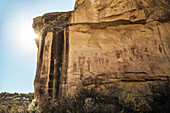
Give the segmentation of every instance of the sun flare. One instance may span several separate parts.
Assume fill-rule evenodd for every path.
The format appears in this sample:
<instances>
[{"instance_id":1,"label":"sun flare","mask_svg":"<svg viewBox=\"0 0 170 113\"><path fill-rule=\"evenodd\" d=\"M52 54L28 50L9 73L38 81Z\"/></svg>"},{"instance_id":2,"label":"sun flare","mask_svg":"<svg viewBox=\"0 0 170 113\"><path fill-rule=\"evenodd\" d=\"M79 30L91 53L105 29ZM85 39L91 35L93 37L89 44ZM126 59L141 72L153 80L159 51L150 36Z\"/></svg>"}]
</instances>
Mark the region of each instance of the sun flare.
<instances>
[{"instance_id":1,"label":"sun flare","mask_svg":"<svg viewBox=\"0 0 170 113\"><path fill-rule=\"evenodd\" d=\"M21 20L17 25L16 29L14 31L15 35L17 38L17 42L22 48L23 46L23 48L28 50L29 49L33 49L36 45L34 39L39 37L37 36L39 35L36 35L32 27L32 22L27 20Z\"/></svg>"}]
</instances>

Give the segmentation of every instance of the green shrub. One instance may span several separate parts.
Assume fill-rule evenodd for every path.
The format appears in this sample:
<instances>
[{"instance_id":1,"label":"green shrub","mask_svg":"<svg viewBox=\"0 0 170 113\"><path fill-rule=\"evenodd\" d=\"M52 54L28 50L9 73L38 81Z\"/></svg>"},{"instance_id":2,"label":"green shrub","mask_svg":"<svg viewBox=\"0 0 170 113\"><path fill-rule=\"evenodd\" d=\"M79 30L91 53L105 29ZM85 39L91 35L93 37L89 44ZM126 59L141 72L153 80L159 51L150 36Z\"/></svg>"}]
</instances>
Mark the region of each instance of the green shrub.
<instances>
[{"instance_id":1,"label":"green shrub","mask_svg":"<svg viewBox=\"0 0 170 113\"><path fill-rule=\"evenodd\" d=\"M73 96L68 95L67 97L62 99L55 102L47 101L42 103L37 111L37 112L46 113L121 113L119 112L126 113L147 113L152 110L151 109L151 108L146 102L135 97L131 93L127 94L121 96L119 95L122 90L123 89L120 89L118 84L116 83L112 83L114 84L106 85L105 84L106 90L104 91L97 91L97 90L92 88L91 90L83 89L81 90Z\"/></svg>"},{"instance_id":2,"label":"green shrub","mask_svg":"<svg viewBox=\"0 0 170 113\"><path fill-rule=\"evenodd\" d=\"M31 112L36 112L37 108L37 103L36 99L33 99L32 102L28 107L28 111Z\"/></svg>"},{"instance_id":3,"label":"green shrub","mask_svg":"<svg viewBox=\"0 0 170 113\"><path fill-rule=\"evenodd\" d=\"M130 93L125 95L124 95L119 98L119 103L121 106L122 111L120 112L125 113L147 113L152 110L151 109L151 108L145 101L137 99L138 98L134 97L132 93Z\"/></svg>"}]
</instances>

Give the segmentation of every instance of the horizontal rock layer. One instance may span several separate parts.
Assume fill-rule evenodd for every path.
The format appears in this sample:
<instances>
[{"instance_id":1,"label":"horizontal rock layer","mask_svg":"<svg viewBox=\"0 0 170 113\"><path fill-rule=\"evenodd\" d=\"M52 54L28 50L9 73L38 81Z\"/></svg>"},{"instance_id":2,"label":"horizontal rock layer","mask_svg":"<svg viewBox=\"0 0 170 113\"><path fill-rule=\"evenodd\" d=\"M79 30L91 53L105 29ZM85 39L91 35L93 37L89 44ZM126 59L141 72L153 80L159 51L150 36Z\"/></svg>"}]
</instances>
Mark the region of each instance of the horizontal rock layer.
<instances>
[{"instance_id":1,"label":"horizontal rock layer","mask_svg":"<svg viewBox=\"0 0 170 113\"><path fill-rule=\"evenodd\" d=\"M169 7L170 1L168 0L76 0L76 3L74 12L72 14L71 23L75 24L76 23L92 23L107 22L111 22L120 20L124 20L132 22L137 22L142 21L146 22L155 21L165 21L169 19L170 15L170 11Z\"/></svg>"}]
</instances>

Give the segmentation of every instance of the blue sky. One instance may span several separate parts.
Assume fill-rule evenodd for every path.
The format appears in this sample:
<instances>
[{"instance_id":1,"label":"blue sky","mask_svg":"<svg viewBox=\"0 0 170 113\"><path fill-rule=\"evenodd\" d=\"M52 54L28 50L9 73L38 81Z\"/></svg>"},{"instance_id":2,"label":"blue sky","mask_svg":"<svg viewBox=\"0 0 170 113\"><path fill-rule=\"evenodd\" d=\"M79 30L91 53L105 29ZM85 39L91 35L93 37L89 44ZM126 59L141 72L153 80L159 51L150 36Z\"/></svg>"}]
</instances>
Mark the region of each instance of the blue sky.
<instances>
[{"instance_id":1,"label":"blue sky","mask_svg":"<svg viewBox=\"0 0 170 113\"><path fill-rule=\"evenodd\" d=\"M0 0L0 92L15 92L24 93L33 92L34 88L33 83L36 71L37 55L37 48L35 43L34 42L34 38L37 38L32 28L32 19L45 13L52 12L68 11L73 10L74 6L75 0Z\"/></svg>"}]
</instances>

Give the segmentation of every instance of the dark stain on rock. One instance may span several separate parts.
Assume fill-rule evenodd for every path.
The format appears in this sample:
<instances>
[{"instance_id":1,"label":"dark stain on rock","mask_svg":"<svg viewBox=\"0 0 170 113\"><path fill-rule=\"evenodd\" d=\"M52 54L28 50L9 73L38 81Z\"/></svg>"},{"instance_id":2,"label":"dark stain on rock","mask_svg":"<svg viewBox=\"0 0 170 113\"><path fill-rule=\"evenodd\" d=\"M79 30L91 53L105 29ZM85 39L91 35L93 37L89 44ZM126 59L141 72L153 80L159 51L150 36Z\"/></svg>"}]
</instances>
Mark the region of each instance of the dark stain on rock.
<instances>
[{"instance_id":1,"label":"dark stain on rock","mask_svg":"<svg viewBox=\"0 0 170 113\"><path fill-rule=\"evenodd\" d=\"M140 55L140 61L144 61L143 55Z\"/></svg>"},{"instance_id":2,"label":"dark stain on rock","mask_svg":"<svg viewBox=\"0 0 170 113\"><path fill-rule=\"evenodd\" d=\"M115 54L117 58L120 58L120 54L121 55L119 51L116 51L116 54Z\"/></svg>"},{"instance_id":3,"label":"dark stain on rock","mask_svg":"<svg viewBox=\"0 0 170 113\"><path fill-rule=\"evenodd\" d=\"M127 52L126 48L124 48L124 51Z\"/></svg>"},{"instance_id":4,"label":"dark stain on rock","mask_svg":"<svg viewBox=\"0 0 170 113\"><path fill-rule=\"evenodd\" d=\"M154 40L154 44L158 45L157 44L157 40Z\"/></svg>"},{"instance_id":5,"label":"dark stain on rock","mask_svg":"<svg viewBox=\"0 0 170 113\"><path fill-rule=\"evenodd\" d=\"M160 53L162 53L162 48L159 44L159 48L158 48Z\"/></svg>"},{"instance_id":6,"label":"dark stain on rock","mask_svg":"<svg viewBox=\"0 0 170 113\"><path fill-rule=\"evenodd\" d=\"M75 61L73 64L73 72L77 72L77 65Z\"/></svg>"},{"instance_id":7,"label":"dark stain on rock","mask_svg":"<svg viewBox=\"0 0 170 113\"><path fill-rule=\"evenodd\" d=\"M149 52L147 48L145 48L144 52Z\"/></svg>"},{"instance_id":8,"label":"dark stain on rock","mask_svg":"<svg viewBox=\"0 0 170 113\"><path fill-rule=\"evenodd\" d=\"M134 55L135 53L135 49L137 48L133 47L132 46L131 50Z\"/></svg>"},{"instance_id":9,"label":"dark stain on rock","mask_svg":"<svg viewBox=\"0 0 170 113\"><path fill-rule=\"evenodd\" d=\"M133 61L131 57L128 59L131 61Z\"/></svg>"}]
</instances>

